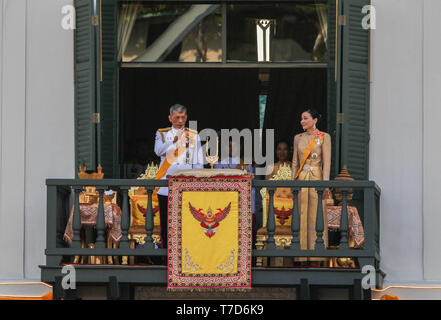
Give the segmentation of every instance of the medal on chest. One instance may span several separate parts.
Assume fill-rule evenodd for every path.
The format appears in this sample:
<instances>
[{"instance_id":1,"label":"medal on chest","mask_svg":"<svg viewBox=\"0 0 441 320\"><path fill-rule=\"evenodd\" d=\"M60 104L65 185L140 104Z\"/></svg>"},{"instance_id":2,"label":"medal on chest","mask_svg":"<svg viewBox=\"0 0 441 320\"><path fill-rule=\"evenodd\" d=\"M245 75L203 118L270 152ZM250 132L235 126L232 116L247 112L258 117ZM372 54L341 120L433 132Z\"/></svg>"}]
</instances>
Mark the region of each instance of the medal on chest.
<instances>
[{"instance_id":1,"label":"medal on chest","mask_svg":"<svg viewBox=\"0 0 441 320\"><path fill-rule=\"evenodd\" d=\"M315 140L317 145L320 145L321 143L321 142L320 138L316 137Z\"/></svg>"}]
</instances>

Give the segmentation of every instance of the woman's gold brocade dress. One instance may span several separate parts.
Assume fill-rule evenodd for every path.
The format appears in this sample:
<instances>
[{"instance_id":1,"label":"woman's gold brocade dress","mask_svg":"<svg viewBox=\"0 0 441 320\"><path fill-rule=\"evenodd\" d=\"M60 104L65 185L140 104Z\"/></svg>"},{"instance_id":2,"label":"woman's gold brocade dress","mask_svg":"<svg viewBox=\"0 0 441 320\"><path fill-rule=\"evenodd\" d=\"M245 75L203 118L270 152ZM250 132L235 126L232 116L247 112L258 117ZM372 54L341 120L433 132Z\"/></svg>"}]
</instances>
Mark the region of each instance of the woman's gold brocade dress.
<instances>
[{"instance_id":1,"label":"woman's gold brocade dress","mask_svg":"<svg viewBox=\"0 0 441 320\"><path fill-rule=\"evenodd\" d=\"M314 250L316 238L316 233L315 229L317 212L318 196L314 188L302 188L299 194L300 226L300 245L302 250ZM331 140L329 134L325 133L323 143L315 144L300 173L297 180L329 180L331 159ZM316 134L310 134L305 132L295 136L294 141L294 149L292 165L293 178L299 168L303 154L307 148L312 139L316 138ZM323 237L326 247L328 243L328 228L325 201L323 201L324 230ZM326 261L326 258L296 258L295 261Z\"/></svg>"}]
</instances>

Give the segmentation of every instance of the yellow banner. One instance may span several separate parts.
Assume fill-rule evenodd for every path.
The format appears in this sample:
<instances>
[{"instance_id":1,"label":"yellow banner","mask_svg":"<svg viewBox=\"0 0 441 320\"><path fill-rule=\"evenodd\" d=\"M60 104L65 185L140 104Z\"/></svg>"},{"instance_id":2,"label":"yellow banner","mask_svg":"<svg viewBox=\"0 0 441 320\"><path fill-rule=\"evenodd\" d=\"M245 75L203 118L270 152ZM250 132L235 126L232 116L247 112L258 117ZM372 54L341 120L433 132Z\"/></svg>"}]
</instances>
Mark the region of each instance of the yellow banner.
<instances>
[{"instance_id":1,"label":"yellow banner","mask_svg":"<svg viewBox=\"0 0 441 320\"><path fill-rule=\"evenodd\" d=\"M249 290L251 286L252 221L251 176L244 176L188 177L181 176L169 178L168 246L168 290L233 290Z\"/></svg>"},{"instance_id":2,"label":"yellow banner","mask_svg":"<svg viewBox=\"0 0 441 320\"><path fill-rule=\"evenodd\" d=\"M222 191L201 192L199 191L187 191L182 193L182 273L187 272L205 274L205 273L222 274L237 273L238 246L239 232L238 218L239 206L238 201L239 197L238 192Z\"/></svg>"}]
</instances>

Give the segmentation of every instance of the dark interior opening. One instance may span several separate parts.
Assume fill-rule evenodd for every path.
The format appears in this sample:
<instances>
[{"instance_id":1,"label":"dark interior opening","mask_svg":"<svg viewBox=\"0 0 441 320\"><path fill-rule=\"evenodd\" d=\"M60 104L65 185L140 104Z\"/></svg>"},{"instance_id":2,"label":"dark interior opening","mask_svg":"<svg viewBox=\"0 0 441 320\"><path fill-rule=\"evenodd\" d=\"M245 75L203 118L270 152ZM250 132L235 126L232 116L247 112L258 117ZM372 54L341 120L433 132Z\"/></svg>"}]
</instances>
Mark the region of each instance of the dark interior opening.
<instances>
[{"instance_id":1,"label":"dark interior opening","mask_svg":"<svg viewBox=\"0 0 441 320\"><path fill-rule=\"evenodd\" d=\"M120 73L120 139L119 143L121 172L121 178L135 178L144 171L147 164L151 162L159 163L159 159L154 153L154 137L157 129L171 126L168 120L169 109L171 105L178 103L187 107L189 120L197 120L199 130L210 128L217 130L224 129L259 129L263 123L263 129L275 129L275 141L282 139L292 142L294 135L301 132L300 120L301 112L309 108L314 108L323 115L318 128L323 131L327 131L327 70L323 68L308 69L304 68L273 68L269 69L249 68L121 68Z\"/></svg>"}]
</instances>

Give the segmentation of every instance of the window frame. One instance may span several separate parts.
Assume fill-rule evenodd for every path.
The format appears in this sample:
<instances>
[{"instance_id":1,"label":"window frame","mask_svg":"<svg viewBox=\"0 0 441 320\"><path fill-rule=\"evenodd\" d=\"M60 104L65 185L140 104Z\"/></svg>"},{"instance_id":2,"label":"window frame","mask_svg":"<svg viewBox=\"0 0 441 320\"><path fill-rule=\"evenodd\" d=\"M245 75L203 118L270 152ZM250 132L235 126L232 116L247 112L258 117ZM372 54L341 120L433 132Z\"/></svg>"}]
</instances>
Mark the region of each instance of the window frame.
<instances>
[{"instance_id":1,"label":"window frame","mask_svg":"<svg viewBox=\"0 0 441 320\"><path fill-rule=\"evenodd\" d=\"M357 90L356 95L363 93L365 100L358 103L357 107L353 108L347 96L354 93L349 90L354 88L350 79L355 75L349 64L360 53L358 47L345 42L360 33L356 28L359 24L360 13L357 11L364 6L371 4L371 0L319 0L319 2L328 2L328 24L332 25L328 32L328 63L312 62L271 62L189 63L123 63L110 58L116 49L116 36L117 30L113 29L112 45L109 49L109 39L104 43L102 37L103 23L107 28L114 28L118 20L117 10L121 3L136 2L124 0L74 0L75 9L78 3L83 9L83 14L76 16L77 28L74 33L75 115L75 161L77 170L82 156L87 160L88 168L93 169L105 160L110 168L103 168L106 172L106 177L113 178L119 176L119 161L121 148L119 138L119 74L120 68L146 67L151 68L251 68L328 68L328 131L333 139L333 148L337 152L332 160L333 166L331 177L335 177L346 163L350 172L352 167L356 173L353 178L365 180L369 174L369 137L370 125L369 121L370 103L370 31L363 35L362 40L367 46L363 52L368 54L367 58L359 64L364 68L359 70L363 75L357 78L362 82L363 92ZM228 3L258 4L255 0L240 0L236 1L208 0L202 1L188 0L187 3L221 3L225 8ZM265 3L311 3L311 0L266 0ZM359 123L358 135L350 135L354 127L352 122L350 130L346 119L353 119L354 123ZM176 3L176 0L137 0L143 3ZM110 147L102 138L113 136ZM84 12L84 6L92 6L97 3L94 9ZM334 55L329 54L331 45L335 42ZM355 155L360 149L363 154L363 160ZM348 21L346 27L337 22L341 21ZM99 14L99 24L94 24L97 14ZM98 113L98 122L94 121L96 113ZM364 111L361 116L356 109ZM106 64L103 77L103 63ZM344 14L348 19L340 19ZM103 60L103 50L107 59ZM90 59L85 59L86 55L90 55ZM341 148L348 148L344 153ZM337 119L345 119L342 123ZM103 6L105 7L103 19Z\"/></svg>"},{"instance_id":2,"label":"window frame","mask_svg":"<svg viewBox=\"0 0 441 320\"><path fill-rule=\"evenodd\" d=\"M227 5L232 3L245 4L259 4L259 2L250 0L230 1L224 1L220 0L214 1L183 0L178 2L194 4L220 4L222 11L222 62L119 62L119 66L123 68L328 68L328 62L307 62L303 61L281 62L260 62L254 61L246 62L232 62L227 60L227 34L228 30L227 21ZM302 4L315 4L320 3L327 4L329 0L265 0L264 3L279 3ZM138 0L142 3L175 3L178 1L168 0ZM134 1L117 0L120 6L123 3L129 3Z\"/></svg>"}]
</instances>

